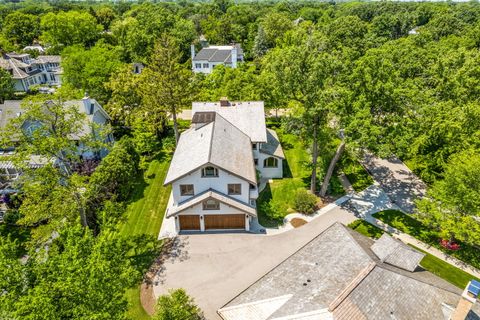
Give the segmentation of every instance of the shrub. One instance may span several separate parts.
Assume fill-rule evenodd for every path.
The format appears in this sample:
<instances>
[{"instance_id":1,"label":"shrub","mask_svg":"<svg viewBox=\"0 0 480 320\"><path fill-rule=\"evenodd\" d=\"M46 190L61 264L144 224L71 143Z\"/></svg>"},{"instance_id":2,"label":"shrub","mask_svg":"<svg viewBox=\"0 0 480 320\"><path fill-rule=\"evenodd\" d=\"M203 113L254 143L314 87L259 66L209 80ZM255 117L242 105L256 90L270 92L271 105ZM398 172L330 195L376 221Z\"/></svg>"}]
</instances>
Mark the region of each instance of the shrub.
<instances>
[{"instance_id":1,"label":"shrub","mask_svg":"<svg viewBox=\"0 0 480 320\"><path fill-rule=\"evenodd\" d=\"M172 291L167 295L160 296L157 303L155 316L152 318L155 320L199 320L204 319L201 311L194 303L193 299L187 295L184 289L179 289Z\"/></svg>"},{"instance_id":2,"label":"shrub","mask_svg":"<svg viewBox=\"0 0 480 320\"><path fill-rule=\"evenodd\" d=\"M316 206L318 200L316 196L304 189L301 189L296 192L295 197L294 207L298 212L306 214L311 214L315 212Z\"/></svg>"}]
</instances>

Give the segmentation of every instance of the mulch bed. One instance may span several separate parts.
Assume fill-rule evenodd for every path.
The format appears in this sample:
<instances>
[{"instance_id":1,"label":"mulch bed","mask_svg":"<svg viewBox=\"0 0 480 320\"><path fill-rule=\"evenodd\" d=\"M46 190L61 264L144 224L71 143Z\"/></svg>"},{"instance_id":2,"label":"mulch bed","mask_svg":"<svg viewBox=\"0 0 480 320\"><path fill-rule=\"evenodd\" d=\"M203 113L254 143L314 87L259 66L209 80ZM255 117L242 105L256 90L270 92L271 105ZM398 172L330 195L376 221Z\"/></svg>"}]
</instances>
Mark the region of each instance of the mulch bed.
<instances>
[{"instance_id":1,"label":"mulch bed","mask_svg":"<svg viewBox=\"0 0 480 320\"><path fill-rule=\"evenodd\" d=\"M295 228L301 227L302 226L308 223L306 222L308 221L303 220L305 219L297 218L293 218L290 222L291 225Z\"/></svg>"}]
</instances>

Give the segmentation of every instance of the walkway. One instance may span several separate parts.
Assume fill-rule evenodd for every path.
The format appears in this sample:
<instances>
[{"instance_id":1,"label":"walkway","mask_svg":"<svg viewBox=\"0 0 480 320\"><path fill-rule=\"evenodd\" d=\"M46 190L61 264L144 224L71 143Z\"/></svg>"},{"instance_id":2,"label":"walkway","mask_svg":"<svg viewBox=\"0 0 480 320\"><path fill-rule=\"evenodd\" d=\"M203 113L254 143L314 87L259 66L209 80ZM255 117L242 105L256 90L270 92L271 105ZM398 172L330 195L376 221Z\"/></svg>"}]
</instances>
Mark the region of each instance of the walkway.
<instances>
[{"instance_id":1,"label":"walkway","mask_svg":"<svg viewBox=\"0 0 480 320\"><path fill-rule=\"evenodd\" d=\"M370 154L367 154L362 162L364 166L378 184L386 193L392 201L395 204L403 211L407 213L412 213L415 207L414 202L417 198L424 196L426 191L426 186L402 161L395 157L387 159L381 159Z\"/></svg>"}]
</instances>

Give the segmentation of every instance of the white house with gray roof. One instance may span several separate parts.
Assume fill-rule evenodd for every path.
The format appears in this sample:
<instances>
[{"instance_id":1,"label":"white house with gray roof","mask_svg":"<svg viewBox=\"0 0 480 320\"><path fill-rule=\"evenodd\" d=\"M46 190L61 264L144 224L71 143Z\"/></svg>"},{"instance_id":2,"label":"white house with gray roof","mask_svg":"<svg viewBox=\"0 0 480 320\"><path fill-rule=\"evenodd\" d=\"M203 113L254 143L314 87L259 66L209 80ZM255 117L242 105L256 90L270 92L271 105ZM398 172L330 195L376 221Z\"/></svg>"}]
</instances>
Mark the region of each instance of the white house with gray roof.
<instances>
[{"instance_id":1,"label":"white house with gray roof","mask_svg":"<svg viewBox=\"0 0 480 320\"><path fill-rule=\"evenodd\" d=\"M236 68L238 62L243 62L243 50L239 44L232 44L234 45L216 46L208 46L204 47L197 53L195 53L195 47L193 44L191 47L192 65L192 70L197 73L203 73L208 74L212 72L214 67L218 65L224 65L229 67Z\"/></svg>"},{"instance_id":2,"label":"white house with gray roof","mask_svg":"<svg viewBox=\"0 0 480 320\"><path fill-rule=\"evenodd\" d=\"M62 70L60 66L61 57L56 55L41 55L36 58L32 58L29 54L25 54L9 53L0 58L0 67L10 73L14 82L14 90L24 92L29 91L30 87L36 85L44 85L57 86L61 85L61 80Z\"/></svg>"},{"instance_id":3,"label":"white house with gray roof","mask_svg":"<svg viewBox=\"0 0 480 320\"><path fill-rule=\"evenodd\" d=\"M284 157L282 148L274 131L266 128L263 102L231 102L223 99L219 102L193 102L192 107L192 127L182 133L173 157L164 183L172 185L172 194L166 215L167 219L175 219L175 232L192 230L201 231L230 229L249 230L250 221L256 216L256 200L258 196L258 176L273 178L281 178L283 174L282 163Z\"/></svg>"}]
</instances>

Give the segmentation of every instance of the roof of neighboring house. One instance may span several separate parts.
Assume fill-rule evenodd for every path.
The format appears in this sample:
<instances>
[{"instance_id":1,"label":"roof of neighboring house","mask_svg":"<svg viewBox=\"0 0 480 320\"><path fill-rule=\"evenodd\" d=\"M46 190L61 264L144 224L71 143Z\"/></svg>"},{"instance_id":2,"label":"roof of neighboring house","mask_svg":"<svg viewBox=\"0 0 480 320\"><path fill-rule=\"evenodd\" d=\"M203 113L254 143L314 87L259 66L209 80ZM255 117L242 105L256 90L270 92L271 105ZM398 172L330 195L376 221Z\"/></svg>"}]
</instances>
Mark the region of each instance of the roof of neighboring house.
<instances>
[{"instance_id":1,"label":"roof of neighboring house","mask_svg":"<svg viewBox=\"0 0 480 320\"><path fill-rule=\"evenodd\" d=\"M210 46L203 48L197 53L193 59L193 61L198 61L221 62L231 62L231 52L234 46ZM242 47L238 44L234 44L237 49L237 61L243 53Z\"/></svg>"},{"instance_id":2,"label":"roof of neighboring house","mask_svg":"<svg viewBox=\"0 0 480 320\"><path fill-rule=\"evenodd\" d=\"M76 106L79 112L85 114L87 121L86 121L82 130L84 134L91 132L91 123L103 124L106 120L110 120L109 116L104 109L100 106L96 100L88 98L88 102L86 99L78 100L73 100L65 101L64 104L66 106ZM22 100L5 100L3 104L0 104L0 129L4 129L11 120L18 117L23 111ZM92 103L93 104L93 108L87 112L87 106L91 108ZM72 139L78 139L78 137L72 137Z\"/></svg>"},{"instance_id":3,"label":"roof of neighboring house","mask_svg":"<svg viewBox=\"0 0 480 320\"><path fill-rule=\"evenodd\" d=\"M462 291L441 279L426 271L410 272L382 262L370 249L375 242L338 223L335 223L240 294L217 312L226 320L236 320L251 314L250 320L297 319L442 319L447 320L460 299ZM475 305L470 313L471 317L480 314L479 308Z\"/></svg>"},{"instance_id":4,"label":"roof of neighboring house","mask_svg":"<svg viewBox=\"0 0 480 320\"><path fill-rule=\"evenodd\" d=\"M23 69L29 66L21 61L13 58L14 59L6 59L2 57L1 59L0 57L0 67L1 67L6 70L11 71L13 80L14 79L21 79L26 78L29 76Z\"/></svg>"},{"instance_id":5,"label":"roof of neighboring house","mask_svg":"<svg viewBox=\"0 0 480 320\"><path fill-rule=\"evenodd\" d=\"M227 107L221 106L219 102L192 102L192 113L194 116L196 112L215 112L233 124L243 132L250 137L252 142L259 142L263 143L267 142L267 132L265 122L265 118L264 105L263 101L248 101L244 102L229 102Z\"/></svg>"},{"instance_id":6,"label":"roof of neighboring house","mask_svg":"<svg viewBox=\"0 0 480 320\"><path fill-rule=\"evenodd\" d=\"M168 184L204 166L212 165L244 179L253 184L256 184L256 172L253 161L253 154L251 150L251 143L249 137L239 129L224 118L221 115L217 114L214 121L203 125L200 124L185 131L181 135L172 160L164 183Z\"/></svg>"},{"instance_id":7,"label":"roof of neighboring house","mask_svg":"<svg viewBox=\"0 0 480 320\"><path fill-rule=\"evenodd\" d=\"M61 56L59 55L39 55L37 58L38 61L42 63L60 63L61 61Z\"/></svg>"},{"instance_id":8,"label":"roof of neighboring house","mask_svg":"<svg viewBox=\"0 0 480 320\"><path fill-rule=\"evenodd\" d=\"M256 209L248 204L229 196L212 189L210 189L201 193L178 204L178 206L171 207L166 217L170 217L175 215L210 198L217 200L223 203L236 208L242 211L251 215L256 216Z\"/></svg>"},{"instance_id":9,"label":"roof of neighboring house","mask_svg":"<svg viewBox=\"0 0 480 320\"><path fill-rule=\"evenodd\" d=\"M262 144L261 143L260 152L280 158L285 159L285 156L281 145L277 134L274 130L270 129L267 129L267 142Z\"/></svg>"}]
</instances>

